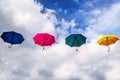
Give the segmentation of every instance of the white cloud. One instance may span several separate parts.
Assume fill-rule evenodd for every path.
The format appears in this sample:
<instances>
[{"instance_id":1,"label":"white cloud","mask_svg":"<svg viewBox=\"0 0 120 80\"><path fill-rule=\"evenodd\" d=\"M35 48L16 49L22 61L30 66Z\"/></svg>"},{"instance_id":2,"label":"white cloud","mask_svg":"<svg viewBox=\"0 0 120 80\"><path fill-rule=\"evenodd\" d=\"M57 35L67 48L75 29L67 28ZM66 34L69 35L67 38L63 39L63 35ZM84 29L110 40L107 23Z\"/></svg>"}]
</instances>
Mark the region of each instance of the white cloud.
<instances>
[{"instance_id":1,"label":"white cloud","mask_svg":"<svg viewBox=\"0 0 120 80\"><path fill-rule=\"evenodd\" d=\"M58 80L59 79L63 80L67 80L71 78L73 76L76 74L73 75L73 73L76 73L74 72L78 69L77 68L73 63L70 63L66 62L68 63L63 63L60 67L59 69L59 67L55 70L54 74L55 78L53 78Z\"/></svg>"},{"instance_id":2,"label":"white cloud","mask_svg":"<svg viewBox=\"0 0 120 80\"><path fill-rule=\"evenodd\" d=\"M120 9L119 11L120 4L118 3L119 4L114 4L108 9L109 8L105 8L102 10L96 10L98 11L94 10L91 12L89 13L91 14L93 18L90 18L88 21L90 25L89 26L87 29L88 30L88 34L87 35L90 33L91 34L95 34L93 33L97 34L101 33L99 34L119 34L119 28L120 30L119 25L120 25L119 20L119 18L120 14L119 16ZM96 13L98 15L96 18Z\"/></svg>"},{"instance_id":3,"label":"white cloud","mask_svg":"<svg viewBox=\"0 0 120 80\"><path fill-rule=\"evenodd\" d=\"M1 10L5 15L2 16L6 16L10 17L8 16L12 17L8 20L5 21L7 21L11 20L13 24L10 26L13 26L23 28L28 31L30 32L30 31L34 33L35 31L35 33L38 32L45 32L43 31L49 32L53 34L55 34L55 30L54 28L55 24L57 21L54 15L53 16L53 11L51 11L48 9L47 8L47 13L45 14L41 14L40 11L41 10L43 9L43 6L40 4L35 3L34 0L30 0L20 1L16 0L18 1L11 0L5 1L3 0L1 4ZM34 31L32 30L34 27Z\"/></svg>"}]
</instances>

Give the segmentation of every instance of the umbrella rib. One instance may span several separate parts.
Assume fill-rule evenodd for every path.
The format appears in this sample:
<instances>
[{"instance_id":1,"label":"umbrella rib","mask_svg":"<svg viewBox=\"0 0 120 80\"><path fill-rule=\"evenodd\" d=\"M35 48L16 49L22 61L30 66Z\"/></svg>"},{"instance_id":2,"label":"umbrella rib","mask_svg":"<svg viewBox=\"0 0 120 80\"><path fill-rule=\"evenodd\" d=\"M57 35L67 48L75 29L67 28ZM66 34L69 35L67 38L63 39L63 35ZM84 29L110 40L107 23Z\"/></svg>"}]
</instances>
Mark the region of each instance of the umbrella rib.
<instances>
[{"instance_id":1,"label":"umbrella rib","mask_svg":"<svg viewBox=\"0 0 120 80\"><path fill-rule=\"evenodd\" d=\"M107 36L106 38L106 46L110 45L109 44L109 41Z\"/></svg>"},{"instance_id":2,"label":"umbrella rib","mask_svg":"<svg viewBox=\"0 0 120 80\"><path fill-rule=\"evenodd\" d=\"M73 44L75 43L73 42L78 40L73 39L72 44L73 47L74 45Z\"/></svg>"},{"instance_id":3,"label":"umbrella rib","mask_svg":"<svg viewBox=\"0 0 120 80\"><path fill-rule=\"evenodd\" d=\"M52 41L51 37L49 42L49 39L45 38L48 40L49 45L51 45L50 41Z\"/></svg>"},{"instance_id":4,"label":"umbrella rib","mask_svg":"<svg viewBox=\"0 0 120 80\"><path fill-rule=\"evenodd\" d=\"M111 38L109 37L114 44L116 42Z\"/></svg>"},{"instance_id":5,"label":"umbrella rib","mask_svg":"<svg viewBox=\"0 0 120 80\"><path fill-rule=\"evenodd\" d=\"M44 33L43 45L45 44L46 33L45 35Z\"/></svg>"},{"instance_id":6,"label":"umbrella rib","mask_svg":"<svg viewBox=\"0 0 120 80\"><path fill-rule=\"evenodd\" d=\"M38 44L39 40L38 38L35 42L34 40L35 44Z\"/></svg>"},{"instance_id":7,"label":"umbrella rib","mask_svg":"<svg viewBox=\"0 0 120 80\"><path fill-rule=\"evenodd\" d=\"M77 44L76 47L78 45L79 47L78 43L79 43L78 39L76 40Z\"/></svg>"},{"instance_id":8,"label":"umbrella rib","mask_svg":"<svg viewBox=\"0 0 120 80\"><path fill-rule=\"evenodd\" d=\"M7 37L7 38L3 40L6 42L6 40L10 37Z\"/></svg>"},{"instance_id":9,"label":"umbrella rib","mask_svg":"<svg viewBox=\"0 0 120 80\"><path fill-rule=\"evenodd\" d=\"M106 39L106 45L110 45L111 44L115 43L115 42L112 38L108 37L107 36ZM111 39L109 40L113 42L111 43L109 43L109 42L108 38ZM108 44L107 43L108 41Z\"/></svg>"},{"instance_id":10,"label":"umbrella rib","mask_svg":"<svg viewBox=\"0 0 120 80\"><path fill-rule=\"evenodd\" d=\"M11 44L14 44L14 33L12 33L12 39Z\"/></svg>"},{"instance_id":11,"label":"umbrella rib","mask_svg":"<svg viewBox=\"0 0 120 80\"><path fill-rule=\"evenodd\" d=\"M51 44L49 40L51 39L51 41L52 41L51 37L50 39L46 38L46 41L47 39L50 46Z\"/></svg>"}]
</instances>

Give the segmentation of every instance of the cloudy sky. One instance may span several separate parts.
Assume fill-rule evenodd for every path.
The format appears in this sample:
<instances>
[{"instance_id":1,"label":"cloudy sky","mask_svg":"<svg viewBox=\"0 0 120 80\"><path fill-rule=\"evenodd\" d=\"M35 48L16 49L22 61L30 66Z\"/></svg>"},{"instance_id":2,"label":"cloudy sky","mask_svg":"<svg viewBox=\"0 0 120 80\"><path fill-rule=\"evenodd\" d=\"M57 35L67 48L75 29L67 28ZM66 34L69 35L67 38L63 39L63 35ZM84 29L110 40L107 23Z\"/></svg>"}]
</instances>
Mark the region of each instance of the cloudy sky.
<instances>
[{"instance_id":1,"label":"cloudy sky","mask_svg":"<svg viewBox=\"0 0 120 80\"><path fill-rule=\"evenodd\" d=\"M99 46L96 42L102 35L109 34L114 34L120 37L120 0L0 0L0 34L5 31L15 31L20 33L24 36L25 40L22 44L18 45L14 45L12 49L8 48L9 44L0 39L0 80L57 80L120 80L120 44L119 40L116 44L111 45L111 52L107 54L107 47L103 46ZM44 51L39 45L34 44L33 37L36 33L40 33L42 32L46 32L54 35L56 39L56 43L49 47L46 47ZM75 48L65 45L65 37L73 33L78 33L82 34L87 37L87 42L79 48L79 52L75 52Z\"/></svg>"}]
</instances>

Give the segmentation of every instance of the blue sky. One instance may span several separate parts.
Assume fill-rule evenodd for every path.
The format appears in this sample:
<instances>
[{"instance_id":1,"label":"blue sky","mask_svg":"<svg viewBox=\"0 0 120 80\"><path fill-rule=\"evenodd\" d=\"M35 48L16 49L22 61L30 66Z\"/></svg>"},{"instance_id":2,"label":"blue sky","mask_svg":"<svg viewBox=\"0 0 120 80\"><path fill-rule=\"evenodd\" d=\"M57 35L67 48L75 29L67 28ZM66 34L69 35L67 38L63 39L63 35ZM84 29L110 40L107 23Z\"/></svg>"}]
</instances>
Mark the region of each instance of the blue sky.
<instances>
[{"instance_id":1,"label":"blue sky","mask_svg":"<svg viewBox=\"0 0 120 80\"><path fill-rule=\"evenodd\" d=\"M98 45L96 42L100 37L106 34L114 34L120 37L120 0L37 0L39 1L33 0L1 0L0 7L0 35L5 31L15 31L22 34L25 39L23 43L19 45L14 45L10 50L8 47L9 44L0 39L0 80L57 80L120 80L120 63L119 65L120 59L120 43L118 40L115 44L111 45L110 44L111 52L107 54L107 47ZM36 33L46 32L50 34L55 36L56 42L51 46L45 47L44 51L41 46L34 44L33 38ZM79 47L79 51L76 52L74 47L70 47L65 44L65 38L72 33L80 33L87 37L87 43Z\"/></svg>"},{"instance_id":2,"label":"blue sky","mask_svg":"<svg viewBox=\"0 0 120 80\"><path fill-rule=\"evenodd\" d=\"M38 4L39 2L44 5L42 6L44 7L43 10L40 12L43 12L44 14L45 10L44 8L46 8L55 10L56 13L55 14L58 20L64 19L68 21L73 20L71 19L75 19L75 21L77 24L77 26L75 27L79 28L86 29L84 28L88 26L88 25L85 21L86 17L91 15L89 14L84 14L87 13L94 9L103 9L105 7L111 7L109 6L119 1L113 0L96 0L98 1L94 0L37 0ZM82 14L82 12L78 14L75 13L79 11L79 10L84 11Z\"/></svg>"}]
</instances>

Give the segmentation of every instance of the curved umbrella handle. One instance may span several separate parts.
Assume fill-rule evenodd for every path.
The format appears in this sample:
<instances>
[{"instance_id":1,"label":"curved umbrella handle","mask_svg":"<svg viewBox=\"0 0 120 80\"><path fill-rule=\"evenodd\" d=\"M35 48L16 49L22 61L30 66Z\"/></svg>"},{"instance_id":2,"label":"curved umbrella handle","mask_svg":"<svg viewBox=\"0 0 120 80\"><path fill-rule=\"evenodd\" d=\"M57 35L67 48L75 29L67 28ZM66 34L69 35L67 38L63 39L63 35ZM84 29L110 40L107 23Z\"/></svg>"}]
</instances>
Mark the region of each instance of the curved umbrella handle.
<instances>
[{"instance_id":1,"label":"curved umbrella handle","mask_svg":"<svg viewBox=\"0 0 120 80\"><path fill-rule=\"evenodd\" d=\"M45 49L44 45L43 47L43 51Z\"/></svg>"},{"instance_id":2,"label":"curved umbrella handle","mask_svg":"<svg viewBox=\"0 0 120 80\"><path fill-rule=\"evenodd\" d=\"M11 44L7 46L9 47L7 48L12 48L12 44Z\"/></svg>"},{"instance_id":3,"label":"curved umbrella handle","mask_svg":"<svg viewBox=\"0 0 120 80\"><path fill-rule=\"evenodd\" d=\"M76 50L78 53L78 48L76 46Z\"/></svg>"},{"instance_id":4,"label":"curved umbrella handle","mask_svg":"<svg viewBox=\"0 0 120 80\"><path fill-rule=\"evenodd\" d=\"M108 48L107 52L110 52L110 46L108 46Z\"/></svg>"}]
</instances>

